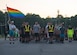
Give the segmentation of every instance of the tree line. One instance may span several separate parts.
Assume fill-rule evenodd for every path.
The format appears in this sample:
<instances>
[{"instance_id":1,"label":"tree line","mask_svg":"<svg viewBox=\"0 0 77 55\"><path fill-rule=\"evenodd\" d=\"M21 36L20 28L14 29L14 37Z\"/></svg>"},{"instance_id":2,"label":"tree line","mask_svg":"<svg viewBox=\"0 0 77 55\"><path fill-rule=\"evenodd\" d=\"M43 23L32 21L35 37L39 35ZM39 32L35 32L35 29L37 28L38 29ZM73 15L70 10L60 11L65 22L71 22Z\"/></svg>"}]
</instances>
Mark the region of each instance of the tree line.
<instances>
[{"instance_id":1,"label":"tree line","mask_svg":"<svg viewBox=\"0 0 77 55\"><path fill-rule=\"evenodd\" d=\"M57 15L57 17L55 18L48 17L44 18L41 18L39 15L35 14L27 13L24 18L9 18L14 21L15 21L15 25L19 28L23 22L29 22L29 23L32 27L35 21L40 22L38 23L42 26L40 27L45 27L47 23L48 22L52 22L54 25L57 24L64 22L66 27L68 27L68 25L70 25L74 27L77 27L76 22L77 24L77 15L69 17L64 17L61 15ZM0 26L5 24L6 22L7 24L8 18L9 20L8 13L7 12L3 13L4 12L0 11Z\"/></svg>"}]
</instances>

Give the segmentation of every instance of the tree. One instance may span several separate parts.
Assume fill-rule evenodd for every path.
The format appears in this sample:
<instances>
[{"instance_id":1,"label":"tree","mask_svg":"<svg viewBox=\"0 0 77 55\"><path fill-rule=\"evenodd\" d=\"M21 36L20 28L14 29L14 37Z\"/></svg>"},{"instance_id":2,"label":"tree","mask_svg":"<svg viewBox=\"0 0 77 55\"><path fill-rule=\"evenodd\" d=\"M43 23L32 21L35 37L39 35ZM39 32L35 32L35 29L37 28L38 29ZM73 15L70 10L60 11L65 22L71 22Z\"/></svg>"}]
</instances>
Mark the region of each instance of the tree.
<instances>
[{"instance_id":1,"label":"tree","mask_svg":"<svg viewBox=\"0 0 77 55\"><path fill-rule=\"evenodd\" d=\"M0 13L0 23L4 24L5 18L5 16L3 12L1 10Z\"/></svg>"}]
</instances>

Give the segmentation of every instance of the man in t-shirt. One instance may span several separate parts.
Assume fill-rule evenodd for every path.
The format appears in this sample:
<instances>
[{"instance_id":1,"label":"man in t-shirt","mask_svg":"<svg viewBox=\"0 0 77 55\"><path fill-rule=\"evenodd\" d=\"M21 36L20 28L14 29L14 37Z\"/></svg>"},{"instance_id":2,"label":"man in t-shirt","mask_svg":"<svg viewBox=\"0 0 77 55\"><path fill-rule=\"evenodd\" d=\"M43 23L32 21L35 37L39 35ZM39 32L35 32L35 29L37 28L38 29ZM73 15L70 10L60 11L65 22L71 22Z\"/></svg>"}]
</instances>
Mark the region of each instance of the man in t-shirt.
<instances>
[{"instance_id":1,"label":"man in t-shirt","mask_svg":"<svg viewBox=\"0 0 77 55\"><path fill-rule=\"evenodd\" d=\"M23 22L20 29L20 42L24 43L25 41L25 31L24 30L25 22Z\"/></svg>"},{"instance_id":2,"label":"man in t-shirt","mask_svg":"<svg viewBox=\"0 0 77 55\"><path fill-rule=\"evenodd\" d=\"M65 32L65 28L63 23L60 29L60 42L63 43L64 43Z\"/></svg>"},{"instance_id":3,"label":"man in t-shirt","mask_svg":"<svg viewBox=\"0 0 77 55\"><path fill-rule=\"evenodd\" d=\"M35 22L35 24L33 26L33 30L36 41L36 42L40 40L39 34L40 32L40 28L41 28L39 24L37 23L39 22Z\"/></svg>"},{"instance_id":4,"label":"man in t-shirt","mask_svg":"<svg viewBox=\"0 0 77 55\"><path fill-rule=\"evenodd\" d=\"M14 31L16 28L15 24L14 26L14 21L10 21L9 24L9 32L10 38L9 36L10 44L13 42L14 45Z\"/></svg>"}]
</instances>

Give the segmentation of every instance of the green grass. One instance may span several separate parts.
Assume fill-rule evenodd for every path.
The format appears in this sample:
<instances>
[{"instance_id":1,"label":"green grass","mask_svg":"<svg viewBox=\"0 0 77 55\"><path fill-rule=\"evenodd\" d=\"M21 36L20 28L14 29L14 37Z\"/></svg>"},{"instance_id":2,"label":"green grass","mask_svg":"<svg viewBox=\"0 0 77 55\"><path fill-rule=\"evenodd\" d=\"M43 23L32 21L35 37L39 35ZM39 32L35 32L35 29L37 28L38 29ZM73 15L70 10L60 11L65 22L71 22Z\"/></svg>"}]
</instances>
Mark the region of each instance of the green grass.
<instances>
[{"instance_id":1,"label":"green grass","mask_svg":"<svg viewBox=\"0 0 77 55\"><path fill-rule=\"evenodd\" d=\"M2 38L2 35L0 35L0 38Z\"/></svg>"}]
</instances>

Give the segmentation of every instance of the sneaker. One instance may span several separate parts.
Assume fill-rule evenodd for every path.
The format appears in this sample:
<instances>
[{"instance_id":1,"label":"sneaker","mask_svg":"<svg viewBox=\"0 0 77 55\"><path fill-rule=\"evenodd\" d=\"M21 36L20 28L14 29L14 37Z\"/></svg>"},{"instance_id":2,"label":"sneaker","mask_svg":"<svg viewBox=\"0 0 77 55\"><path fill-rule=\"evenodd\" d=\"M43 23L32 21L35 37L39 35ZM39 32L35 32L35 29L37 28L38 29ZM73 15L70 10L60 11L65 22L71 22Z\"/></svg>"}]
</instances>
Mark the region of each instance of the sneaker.
<instances>
[{"instance_id":1,"label":"sneaker","mask_svg":"<svg viewBox=\"0 0 77 55\"><path fill-rule=\"evenodd\" d=\"M69 42L72 42L70 39Z\"/></svg>"},{"instance_id":2,"label":"sneaker","mask_svg":"<svg viewBox=\"0 0 77 55\"><path fill-rule=\"evenodd\" d=\"M49 43L49 41L46 42Z\"/></svg>"},{"instance_id":3,"label":"sneaker","mask_svg":"<svg viewBox=\"0 0 77 55\"><path fill-rule=\"evenodd\" d=\"M50 43L49 41L49 44L53 44L52 40Z\"/></svg>"},{"instance_id":4,"label":"sneaker","mask_svg":"<svg viewBox=\"0 0 77 55\"><path fill-rule=\"evenodd\" d=\"M14 45L14 42L13 43Z\"/></svg>"},{"instance_id":5,"label":"sneaker","mask_svg":"<svg viewBox=\"0 0 77 55\"><path fill-rule=\"evenodd\" d=\"M62 45L64 42L65 41L62 41Z\"/></svg>"},{"instance_id":6,"label":"sneaker","mask_svg":"<svg viewBox=\"0 0 77 55\"><path fill-rule=\"evenodd\" d=\"M11 45L11 42L10 43Z\"/></svg>"}]
</instances>

